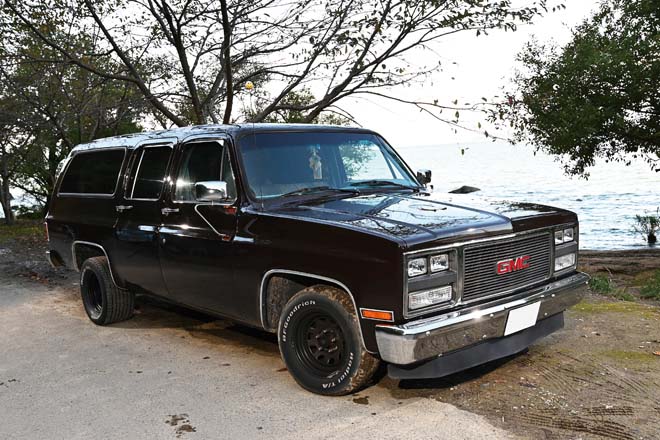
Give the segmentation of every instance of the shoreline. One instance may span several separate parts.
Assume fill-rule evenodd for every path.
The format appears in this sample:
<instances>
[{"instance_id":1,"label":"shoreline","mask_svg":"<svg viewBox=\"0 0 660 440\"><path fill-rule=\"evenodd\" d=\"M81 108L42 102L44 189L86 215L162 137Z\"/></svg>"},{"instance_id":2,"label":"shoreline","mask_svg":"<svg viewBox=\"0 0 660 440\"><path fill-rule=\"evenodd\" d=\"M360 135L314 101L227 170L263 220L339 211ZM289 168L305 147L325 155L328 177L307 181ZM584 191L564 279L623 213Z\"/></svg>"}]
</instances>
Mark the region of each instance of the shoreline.
<instances>
[{"instance_id":1,"label":"shoreline","mask_svg":"<svg viewBox=\"0 0 660 440\"><path fill-rule=\"evenodd\" d=\"M580 250L578 260L578 268L589 273L606 273L627 276L634 276L640 273L660 269L660 248L651 248L647 249L613 250Z\"/></svg>"}]
</instances>

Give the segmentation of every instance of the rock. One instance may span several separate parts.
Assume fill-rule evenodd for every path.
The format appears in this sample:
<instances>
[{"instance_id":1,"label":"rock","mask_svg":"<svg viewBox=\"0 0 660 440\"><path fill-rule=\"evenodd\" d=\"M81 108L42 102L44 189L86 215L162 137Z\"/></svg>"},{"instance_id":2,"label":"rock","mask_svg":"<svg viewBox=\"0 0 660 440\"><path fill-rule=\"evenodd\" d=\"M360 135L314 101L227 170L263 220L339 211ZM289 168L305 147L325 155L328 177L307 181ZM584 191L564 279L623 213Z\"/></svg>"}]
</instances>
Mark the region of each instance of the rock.
<instances>
[{"instance_id":1,"label":"rock","mask_svg":"<svg viewBox=\"0 0 660 440\"><path fill-rule=\"evenodd\" d=\"M480 191L480 189L475 187L465 185L458 188L448 192L454 194L467 194L475 192Z\"/></svg>"}]
</instances>

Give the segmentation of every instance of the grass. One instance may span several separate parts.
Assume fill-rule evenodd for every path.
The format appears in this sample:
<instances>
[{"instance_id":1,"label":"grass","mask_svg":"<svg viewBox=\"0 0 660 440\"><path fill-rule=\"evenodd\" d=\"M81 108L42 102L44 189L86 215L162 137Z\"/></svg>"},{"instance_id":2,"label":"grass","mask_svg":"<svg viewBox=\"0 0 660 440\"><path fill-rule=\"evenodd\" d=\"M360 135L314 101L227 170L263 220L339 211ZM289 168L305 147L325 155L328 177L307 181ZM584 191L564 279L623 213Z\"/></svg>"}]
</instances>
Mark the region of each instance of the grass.
<instances>
[{"instance_id":1,"label":"grass","mask_svg":"<svg viewBox=\"0 0 660 440\"><path fill-rule=\"evenodd\" d=\"M651 353L640 352L636 351L622 350L613 349L600 352L599 354L604 357L619 362L623 362L632 366L639 366L657 361L657 357Z\"/></svg>"},{"instance_id":2,"label":"grass","mask_svg":"<svg viewBox=\"0 0 660 440\"><path fill-rule=\"evenodd\" d=\"M15 224L10 226L0 222L0 241L5 241L10 239L25 238L33 238L36 236L44 236L45 233L42 221L28 220L17 220Z\"/></svg>"},{"instance_id":3,"label":"grass","mask_svg":"<svg viewBox=\"0 0 660 440\"><path fill-rule=\"evenodd\" d=\"M660 270L656 270L647 280L640 288L640 297L647 299L653 299L660 300Z\"/></svg>"},{"instance_id":4,"label":"grass","mask_svg":"<svg viewBox=\"0 0 660 440\"><path fill-rule=\"evenodd\" d=\"M589 282L589 286L593 292L625 301L634 301L636 300L635 296L627 292L625 288L621 289L617 289L611 279L602 275L594 275Z\"/></svg>"},{"instance_id":5,"label":"grass","mask_svg":"<svg viewBox=\"0 0 660 440\"><path fill-rule=\"evenodd\" d=\"M636 301L636 297L633 295L625 291L625 289L619 289L610 295L619 300L632 302Z\"/></svg>"},{"instance_id":6,"label":"grass","mask_svg":"<svg viewBox=\"0 0 660 440\"><path fill-rule=\"evenodd\" d=\"M591 278L589 282L589 286L593 292L607 295L613 292L614 288L611 281L608 277L601 275L596 275Z\"/></svg>"},{"instance_id":7,"label":"grass","mask_svg":"<svg viewBox=\"0 0 660 440\"><path fill-rule=\"evenodd\" d=\"M660 318L660 311L657 307L649 306L633 302L582 302L574 306L572 310L583 313L616 313L635 314L646 319L656 319Z\"/></svg>"}]
</instances>

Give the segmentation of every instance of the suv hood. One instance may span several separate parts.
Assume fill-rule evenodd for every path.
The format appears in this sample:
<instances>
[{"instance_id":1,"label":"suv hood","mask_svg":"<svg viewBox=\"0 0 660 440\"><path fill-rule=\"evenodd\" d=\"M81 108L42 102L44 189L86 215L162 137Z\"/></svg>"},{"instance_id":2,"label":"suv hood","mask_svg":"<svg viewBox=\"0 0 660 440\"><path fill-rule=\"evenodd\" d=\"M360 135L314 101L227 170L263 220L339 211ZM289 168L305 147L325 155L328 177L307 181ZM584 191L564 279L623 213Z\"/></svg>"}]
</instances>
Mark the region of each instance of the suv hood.
<instances>
[{"instance_id":1,"label":"suv hood","mask_svg":"<svg viewBox=\"0 0 660 440\"><path fill-rule=\"evenodd\" d=\"M440 194L409 194L378 193L367 195L361 195L326 201L305 201L296 206L277 207L269 212L305 220L323 222L384 236L401 242L406 247L432 242L455 241L458 237L462 241L488 236L517 232L576 221L576 215L569 211L542 205L481 198L470 195Z\"/></svg>"}]
</instances>

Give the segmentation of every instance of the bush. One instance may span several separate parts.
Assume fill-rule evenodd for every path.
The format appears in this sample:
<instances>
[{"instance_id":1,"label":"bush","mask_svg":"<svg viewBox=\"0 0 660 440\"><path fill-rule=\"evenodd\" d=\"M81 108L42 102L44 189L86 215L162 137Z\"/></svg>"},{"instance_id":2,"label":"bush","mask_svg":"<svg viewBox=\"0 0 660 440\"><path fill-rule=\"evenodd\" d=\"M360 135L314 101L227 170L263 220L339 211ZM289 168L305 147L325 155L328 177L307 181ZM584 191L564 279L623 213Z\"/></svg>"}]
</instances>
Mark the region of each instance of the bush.
<instances>
[{"instance_id":1,"label":"bush","mask_svg":"<svg viewBox=\"0 0 660 440\"><path fill-rule=\"evenodd\" d=\"M614 289L612 285L611 280L605 276L599 275L594 275L589 282L589 286L591 290L597 293L604 294L610 294Z\"/></svg>"},{"instance_id":2,"label":"bush","mask_svg":"<svg viewBox=\"0 0 660 440\"><path fill-rule=\"evenodd\" d=\"M17 219L37 220L41 220L44 218L43 209L41 206L33 205L20 205L13 208Z\"/></svg>"},{"instance_id":3,"label":"bush","mask_svg":"<svg viewBox=\"0 0 660 440\"><path fill-rule=\"evenodd\" d=\"M655 214L643 215L636 215L635 218L636 223L633 227L634 231L641 234L647 241L651 245L657 243L657 237L656 233L660 230L660 208L657 208Z\"/></svg>"},{"instance_id":4,"label":"bush","mask_svg":"<svg viewBox=\"0 0 660 440\"><path fill-rule=\"evenodd\" d=\"M655 299L660 300L660 270L657 270L654 274L640 289L640 297L648 299Z\"/></svg>"}]
</instances>

